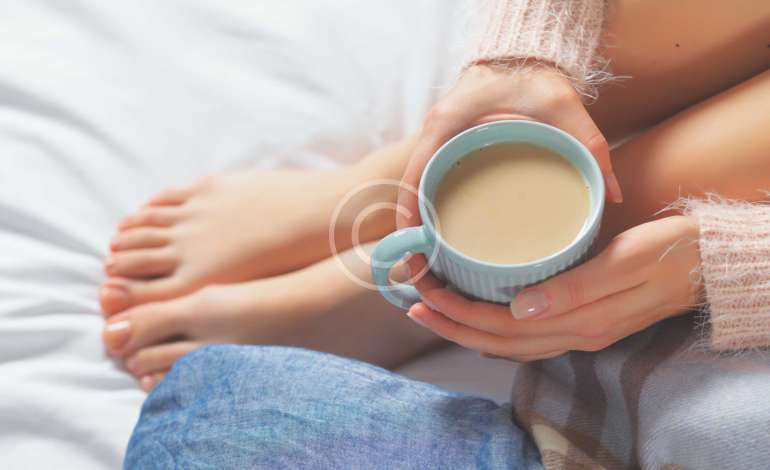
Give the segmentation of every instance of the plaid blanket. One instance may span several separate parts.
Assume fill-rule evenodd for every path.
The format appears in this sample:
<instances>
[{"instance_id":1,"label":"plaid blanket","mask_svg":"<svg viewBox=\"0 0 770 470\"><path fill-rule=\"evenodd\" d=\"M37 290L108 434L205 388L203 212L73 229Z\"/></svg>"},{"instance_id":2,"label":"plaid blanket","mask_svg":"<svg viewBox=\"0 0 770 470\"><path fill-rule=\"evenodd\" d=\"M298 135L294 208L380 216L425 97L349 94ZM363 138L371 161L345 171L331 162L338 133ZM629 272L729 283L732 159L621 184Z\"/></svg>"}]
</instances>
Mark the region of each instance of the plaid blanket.
<instances>
[{"instance_id":1,"label":"plaid blanket","mask_svg":"<svg viewBox=\"0 0 770 470\"><path fill-rule=\"evenodd\" d=\"M694 317L689 315L661 323L597 353L574 352L555 359L526 364L517 368L512 395L515 419L520 425L529 430L541 451L545 469L620 469L633 468L658 469L770 469L770 354L762 351L744 352L739 355L719 356L701 344L703 336Z\"/></svg>"}]
</instances>

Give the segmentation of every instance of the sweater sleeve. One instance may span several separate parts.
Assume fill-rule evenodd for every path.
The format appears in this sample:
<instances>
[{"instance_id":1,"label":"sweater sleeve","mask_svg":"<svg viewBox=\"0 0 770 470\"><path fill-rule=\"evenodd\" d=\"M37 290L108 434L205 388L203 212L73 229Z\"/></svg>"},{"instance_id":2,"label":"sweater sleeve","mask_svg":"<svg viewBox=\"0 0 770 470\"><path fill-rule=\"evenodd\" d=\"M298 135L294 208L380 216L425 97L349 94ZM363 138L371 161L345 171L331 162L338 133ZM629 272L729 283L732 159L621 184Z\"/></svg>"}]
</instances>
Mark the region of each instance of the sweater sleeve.
<instances>
[{"instance_id":1,"label":"sweater sleeve","mask_svg":"<svg viewBox=\"0 0 770 470\"><path fill-rule=\"evenodd\" d=\"M711 330L711 349L725 351L765 347L770 346L770 205L725 201L692 200L687 203L687 212L698 220L700 227L701 272L708 304Z\"/></svg>"},{"instance_id":2,"label":"sweater sleeve","mask_svg":"<svg viewBox=\"0 0 770 470\"><path fill-rule=\"evenodd\" d=\"M588 87L605 70L596 59L596 51L600 41L604 18L605 0L471 0L468 13L468 33L463 68L482 62L494 62L509 59L536 59L553 64L573 79L579 89Z\"/></svg>"}]
</instances>

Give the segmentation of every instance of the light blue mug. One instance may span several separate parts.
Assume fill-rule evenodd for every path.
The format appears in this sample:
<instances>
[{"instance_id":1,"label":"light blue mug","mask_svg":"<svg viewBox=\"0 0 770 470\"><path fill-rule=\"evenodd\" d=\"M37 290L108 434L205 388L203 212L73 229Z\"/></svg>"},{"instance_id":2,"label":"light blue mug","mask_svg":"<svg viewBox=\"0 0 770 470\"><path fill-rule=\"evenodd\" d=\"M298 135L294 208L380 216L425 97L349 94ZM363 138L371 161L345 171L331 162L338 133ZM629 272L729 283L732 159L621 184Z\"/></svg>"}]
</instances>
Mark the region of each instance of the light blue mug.
<instances>
[{"instance_id":1,"label":"light blue mug","mask_svg":"<svg viewBox=\"0 0 770 470\"><path fill-rule=\"evenodd\" d=\"M524 120L508 120L483 124L464 131L447 142L435 153L425 169L420 182L418 194L419 212L424 225L398 230L381 240L373 253L371 263L374 283L383 296L394 305L406 309L421 299L415 287L404 284L390 284L389 273L391 267L406 255L412 253L425 253L431 271L456 290L470 297L496 303L509 303L523 287L542 281L574 265L584 257L594 241L599 229L604 206L605 190L600 168L589 150L573 137L561 130L545 124ZM584 177L590 192L590 211L585 223L573 242L561 250L544 258L523 264L498 264L480 261L465 255L446 243L436 229L432 201L443 178L455 163L474 151L490 145L510 142L521 142L541 146L559 154L573 164Z\"/></svg>"}]
</instances>

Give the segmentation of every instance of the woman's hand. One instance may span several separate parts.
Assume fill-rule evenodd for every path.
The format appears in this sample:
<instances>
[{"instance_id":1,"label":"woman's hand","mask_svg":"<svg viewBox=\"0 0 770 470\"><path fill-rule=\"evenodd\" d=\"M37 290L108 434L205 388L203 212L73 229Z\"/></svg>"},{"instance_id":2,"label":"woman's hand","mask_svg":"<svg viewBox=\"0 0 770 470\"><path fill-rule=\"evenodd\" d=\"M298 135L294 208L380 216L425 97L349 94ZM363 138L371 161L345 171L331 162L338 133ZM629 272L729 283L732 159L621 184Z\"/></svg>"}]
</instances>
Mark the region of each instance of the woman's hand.
<instances>
[{"instance_id":1,"label":"woman's hand","mask_svg":"<svg viewBox=\"0 0 770 470\"><path fill-rule=\"evenodd\" d=\"M696 272L700 262L698 246L698 226L691 217L674 216L637 226L616 237L599 255L583 264L521 292L509 308L488 303L470 301L444 288L435 288L423 292L424 303L415 304L409 311L410 318L448 340L489 355L524 361L553 357L571 350L594 351L600 350L661 320L684 312L700 302L701 284Z\"/></svg>"},{"instance_id":2,"label":"woman's hand","mask_svg":"<svg viewBox=\"0 0 770 470\"><path fill-rule=\"evenodd\" d=\"M453 136L466 129L480 123L504 119L516 119L529 118L561 128L581 141L594 155L604 175L609 200L618 202L622 200L621 191L612 169L608 144L601 132L590 117L573 86L565 76L549 65L526 65L524 70L515 73L502 68L483 65L472 66L465 71L451 91L434 106L427 117L402 181L413 188L418 188L419 181L427 162L437 149ZM405 188L399 192L399 205L406 210L399 213L398 227L420 225L416 193Z\"/></svg>"}]
</instances>

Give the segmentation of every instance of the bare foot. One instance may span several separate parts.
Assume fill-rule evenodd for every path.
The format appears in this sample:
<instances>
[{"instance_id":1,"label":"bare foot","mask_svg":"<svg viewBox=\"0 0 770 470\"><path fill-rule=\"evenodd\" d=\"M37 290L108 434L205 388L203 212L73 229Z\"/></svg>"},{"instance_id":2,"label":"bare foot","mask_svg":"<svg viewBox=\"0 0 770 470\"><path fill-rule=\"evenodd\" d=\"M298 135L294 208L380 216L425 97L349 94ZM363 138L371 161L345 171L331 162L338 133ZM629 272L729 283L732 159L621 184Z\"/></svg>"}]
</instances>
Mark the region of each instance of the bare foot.
<instances>
[{"instance_id":1,"label":"bare foot","mask_svg":"<svg viewBox=\"0 0 770 470\"><path fill-rule=\"evenodd\" d=\"M110 278L101 286L100 299L104 312L109 315L143 303L169 299L192 292L206 285L239 282L289 272L330 256L329 223L340 201L354 189L355 196L347 200L335 226L335 242L339 251L352 247L352 228L358 226L359 243L377 239L394 229L394 215L385 209L368 213L365 209L395 202L396 187L371 183L362 191L360 184L382 179L399 179L412 149L413 139L405 140L381 148L354 165L330 171L291 170L247 171L210 177L190 186L170 189L159 194L143 207L122 221L111 244L111 253L105 261L105 269ZM361 213L369 214L362 220L357 219Z\"/></svg>"},{"instance_id":2,"label":"bare foot","mask_svg":"<svg viewBox=\"0 0 770 470\"><path fill-rule=\"evenodd\" d=\"M171 300L140 305L114 315L108 319L103 332L103 340L108 351L112 355L123 360L127 370L139 380L142 388L148 391L158 383L179 357L205 344L218 343L250 344L255 343L278 344L291 344L292 333L297 325L302 323L303 316L312 311L293 304L291 298L297 294L284 291L280 277L266 281L255 281L239 284L207 287L188 295Z\"/></svg>"},{"instance_id":3,"label":"bare foot","mask_svg":"<svg viewBox=\"0 0 770 470\"><path fill-rule=\"evenodd\" d=\"M206 285L244 281L288 272L329 256L328 223L336 202L343 196L346 185L343 171L286 171L247 171L210 177L190 186L166 190L152 198L149 203L122 221L111 243L111 253L105 261L105 269L109 277L100 290L100 299L104 313L113 314L135 305L172 298L192 292Z\"/></svg>"},{"instance_id":4,"label":"bare foot","mask_svg":"<svg viewBox=\"0 0 770 470\"><path fill-rule=\"evenodd\" d=\"M384 367L394 367L436 343L438 337L417 326L400 311L389 304L375 291L361 287L346 276L351 274L365 278L369 267L358 260L344 262L349 269L346 275L333 259L328 259L305 268L285 275L237 284L211 286L172 300L143 304L109 317L102 334L108 352L123 361L127 370L138 379L144 390L150 390L163 378L178 358L199 347L210 343L275 344L298 346L325 351L374 363ZM355 255L350 251L342 256L351 260Z\"/></svg>"}]
</instances>

